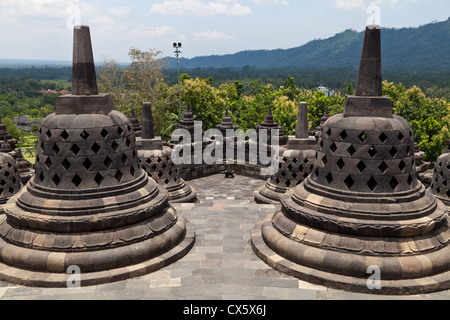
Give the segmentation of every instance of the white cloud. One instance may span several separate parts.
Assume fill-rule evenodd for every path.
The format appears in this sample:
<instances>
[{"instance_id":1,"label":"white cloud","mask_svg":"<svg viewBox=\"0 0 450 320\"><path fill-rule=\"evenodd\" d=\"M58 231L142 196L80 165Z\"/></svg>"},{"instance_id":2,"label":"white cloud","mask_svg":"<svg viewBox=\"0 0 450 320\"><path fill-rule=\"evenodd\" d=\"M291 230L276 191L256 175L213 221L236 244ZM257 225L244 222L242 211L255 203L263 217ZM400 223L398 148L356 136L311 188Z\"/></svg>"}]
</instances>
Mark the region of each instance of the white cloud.
<instances>
[{"instance_id":1,"label":"white cloud","mask_svg":"<svg viewBox=\"0 0 450 320\"><path fill-rule=\"evenodd\" d=\"M289 2L285 0L252 0L253 2L257 4L270 5L280 5L284 6L289 5Z\"/></svg>"},{"instance_id":2,"label":"white cloud","mask_svg":"<svg viewBox=\"0 0 450 320\"><path fill-rule=\"evenodd\" d=\"M238 16L248 15L252 12L250 7L241 5L237 0L218 0L206 2L198 0L168 0L161 3L155 4L152 5L150 11L152 14L171 15L184 15L207 16L221 15Z\"/></svg>"},{"instance_id":3,"label":"white cloud","mask_svg":"<svg viewBox=\"0 0 450 320\"><path fill-rule=\"evenodd\" d=\"M120 16L126 15L130 12L131 8L132 7L126 6L117 6L119 7L115 7L108 9L108 12L113 15Z\"/></svg>"},{"instance_id":4,"label":"white cloud","mask_svg":"<svg viewBox=\"0 0 450 320\"><path fill-rule=\"evenodd\" d=\"M131 34L137 36L142 36L152 38L164 36L171 34L177 33L177 29L171 26L165 26L149 27L141 25L131 31Z\"/></svg>"},{"instance_id":5,"label":"white cloud","mask_svg":"<svg viewBox=\"0 0 450 320\"><path fill-rule=\"evenodd\" d=\"M210 40L235 40L235 37L229 35L222 32L216 31L205 31L201 32L195 32L194 35L197 39L201 39L199 38Z\"/></svg>"},{"instance_id":6,"label":"white cloud","mask_svg":"<svg viewBox=\"0 0 450 320\"><path fill-rule=\"evenodd\" d=\"M333 5L335 8L345 10L365 10L367 9L367 5L365 4L364 0L335 0L335 2Z\"/></svg>"},{"instance_id":7,"label":"white cloud","mask_svg":"<svg viewBox=\"0 0 450 320\"><path fill-rule=\"evenodd\" d=\"M396 5L399 1L400 0L374 0L370 1L360 0L335 0L333 6L338 9L353 11L358 10L362 11L366 11L369 6L374 6L372 5L383 7L391 7ZM416 0L412 0L413 2Z\"/></svg>"}]
</instances>

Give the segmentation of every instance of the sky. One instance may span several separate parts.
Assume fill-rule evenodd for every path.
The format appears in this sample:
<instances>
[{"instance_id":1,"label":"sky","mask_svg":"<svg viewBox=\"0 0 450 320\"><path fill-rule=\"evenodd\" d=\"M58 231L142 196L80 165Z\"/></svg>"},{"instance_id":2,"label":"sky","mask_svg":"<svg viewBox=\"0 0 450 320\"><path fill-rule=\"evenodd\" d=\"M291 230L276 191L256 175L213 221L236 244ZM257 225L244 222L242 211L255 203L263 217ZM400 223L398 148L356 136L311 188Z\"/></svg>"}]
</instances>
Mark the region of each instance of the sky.
<instances>
[{"instance_id":1,"label":"sky","mask_svg":"<svg viewBox=\"0 0 450 320\"><path fill-rule=\"evenodd\" d=\"M325 39L350 28L361 32L367 24L376 23L387 28L415 27L435 21L447 20L450 15L450 0L243 0L158 0L154 1L136 0L0 0L0 59L27 59L72 61L73 26L77 24L90 25L95 61L100 62L106 58L128 63L128 52L132 47L144 50L161 51L161 56L174 56L173 42L182 42L181 56L187 58L199 56L229 54L245 50L274 49L286 49L300 46L314 39Z\"/></svg>"}]
</instances>

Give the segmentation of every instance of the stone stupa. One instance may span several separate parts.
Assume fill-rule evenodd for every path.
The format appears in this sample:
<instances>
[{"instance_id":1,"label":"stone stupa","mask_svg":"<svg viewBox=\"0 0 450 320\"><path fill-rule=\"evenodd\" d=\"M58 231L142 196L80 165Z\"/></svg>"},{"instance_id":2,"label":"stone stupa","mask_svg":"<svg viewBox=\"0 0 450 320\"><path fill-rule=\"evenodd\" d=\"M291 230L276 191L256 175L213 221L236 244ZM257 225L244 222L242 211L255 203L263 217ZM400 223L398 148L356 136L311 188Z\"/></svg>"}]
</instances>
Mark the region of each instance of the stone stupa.
<instances>
[{"instance_id":1,"label":"stone stupa","mask_svg":"<svg viewBox=\"0 0 450 320\"><path fill-rule=\"evenodd\" d=\"M443 152L438 158L435 165L433 172L432 178L431 185L429 190L450 209L450 140L447 141L446 147Z\"/></svg>"},{"instance_id":2,"label":"stone stupa","mask_svg":"<svg viewBox=\"0 0 450 320\"><path fill-rule=\"evenodd\" d=\"M10 155L6 152L0 152L0 214L4 214L4 206L10 198L20 191L21 186L20 183L21 181L18 169L17 170L16 160ZM6 140L3 144L9 144Z\"/></svg>"},{"instance_id":3,"label":"stone stupa","mask_svg":"<svg viewBox=\"0 0 450 320\"><path fill-rule=\"evenodd\" d=\"M285 135L283 127L274 122L274 120L271 107L269 105L268 113L266 114L264 122L258 124L255 128L258 135L258 143L265 143L269 145L269 147L272 143L271 138L271 133L274 132L279 138L279 146L283 146L287 144L288 136ZM259 134L260 130L266 130L267 132L267 141L260 141L260 136Z\"/></svg>"},{"instance_id":4,"label":"stone stupa","mask_svg":"<svg viewBox=\"0 0 450 320\"><path fill-rule=\"evenodd\" d=\"M307 281L344 290L377 294L416 294L450 289L450 235L448 213L443 203L435 198L417 179L415 166L413 133L409 124L401 117L393 114L392 103L389 97L382 96L381 55L381 28L376 25L369 25L366 30L355 96L348 96L345 104L344 113L332 117L325 123L318 141L317 156L312 174L300 185L282 198L282 209L256 225L252 237L252 246L257 255L275 269Z\"/></svg>"},{"instance_id":5,"label":"stone stupa","mask_svg":"<svg viewBox=\"0 0 450 320\"><path fill-rule=\"evenodd\" d=\"M143 108L142 133L140 138L137 139L138 149L138 154L141 166L147 173L151 177L169 192L169 201L173 203L177 203L196 202L197 198L197 194L195 190L184 181L179 175L178 170L172 160L172 149L163 145L163 143L160 137L155 137L153 125L152 108L150 103L144 103Z\"/></svg>"},{"instance_id":6,"label":"stone stupa","mask_svg":"<svg viewBox=\"0 0 450 320\"><path fill-rule=\"evenodd\" d=\"M72 276L72 265L79 269L79 285L83 286L122 280L155 271L183 257L193 246L195 235L189 223L169 205L167 191L161 187L140 168L134 133L130 120L123 114L115 110L110 95L98 93L89 26L75 26L74 33L72 95L65 95L58 98L55 112L44 119L38 135L35 177L5 205L6 219L0 223L0 280L27 286L56 287L66 287Z\"/></svg>"},{"instance_id":7,"label":"stone stupa","mask_svg":"<svg viewBox=\"0 0 450 320\"><path fill-rule=\"evenodd\" d=\"M288 191L294 188L305 180L312 171L316 153L316 145L317 141L315 137L309 135L308 128L308 108L306 102L301 102L299 108L296 132L296 136L289 136L287 144L287 149L281 156L278 172L269 178L263 187L254 192L254 201L258 203L279 205L281 198Z\"/></svg>"}]
</instances>

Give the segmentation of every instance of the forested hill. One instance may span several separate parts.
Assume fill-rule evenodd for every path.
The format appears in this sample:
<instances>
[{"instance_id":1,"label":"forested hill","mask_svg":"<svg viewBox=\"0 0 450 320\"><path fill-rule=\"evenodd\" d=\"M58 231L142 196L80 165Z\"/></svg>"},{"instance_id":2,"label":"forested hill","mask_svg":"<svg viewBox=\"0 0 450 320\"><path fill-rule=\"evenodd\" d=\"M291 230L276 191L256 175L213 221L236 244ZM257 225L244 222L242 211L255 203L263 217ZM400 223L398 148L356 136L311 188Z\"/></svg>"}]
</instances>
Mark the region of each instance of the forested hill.
<instances>
[{"instance_id":1,"label":"forested hill","mask_svg":"<svg viewBox=\"0 0 450 320\"><path fill-rule=\"evenodd\" d=\"M196 57L191 59L182 59L180 63L185 68L201 68L205 67L224 68L234 67L239 68L246 66L269 69L269 68L320 69L335 67L349 67L358 68L364 33L351 30L347 30L327 39L314 40L302 46L289 49L266 50L244 51L229 55ZM436 71L450 70L450 19L440 22L435 22L415 28L387 29L382 29L383 70L407 72ZM169 58L169 67L176 67L176 62L175 58Z\"/></svg>"}]
</instances>

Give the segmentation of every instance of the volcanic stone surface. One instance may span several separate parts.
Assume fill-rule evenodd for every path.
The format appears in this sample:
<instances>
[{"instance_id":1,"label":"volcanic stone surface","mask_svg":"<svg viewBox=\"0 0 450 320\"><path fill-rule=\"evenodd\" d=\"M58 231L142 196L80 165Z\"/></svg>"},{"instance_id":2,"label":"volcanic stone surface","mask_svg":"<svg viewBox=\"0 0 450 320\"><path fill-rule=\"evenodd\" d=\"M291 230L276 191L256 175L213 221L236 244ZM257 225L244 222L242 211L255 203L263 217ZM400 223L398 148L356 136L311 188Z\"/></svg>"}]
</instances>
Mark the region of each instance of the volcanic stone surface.
<instances>
[{"instance_id":1,"label":"volcanic stone surface","mask_svg":"<svg viewBox=\"0 0 450 320\"><path fill-rule=\"evenodd\" d=\"M255 226L252 241L254 252L267 263L278 270L308 281L339 289L377 294L414 294L444 290L450 287L450 236L448 213L444 204L438 200L417 180L414 155L414 143L411 128L403 118L392 114L390 98L381 96L381 51L379 26L367 26L356 95L347 98L344 114L333 116L324 124L318 142L317 153L312 174L301 184L282 197L280 210ZM374 270L378 270L379 288L368 285Z\"/></svg>"}]
</instances>

